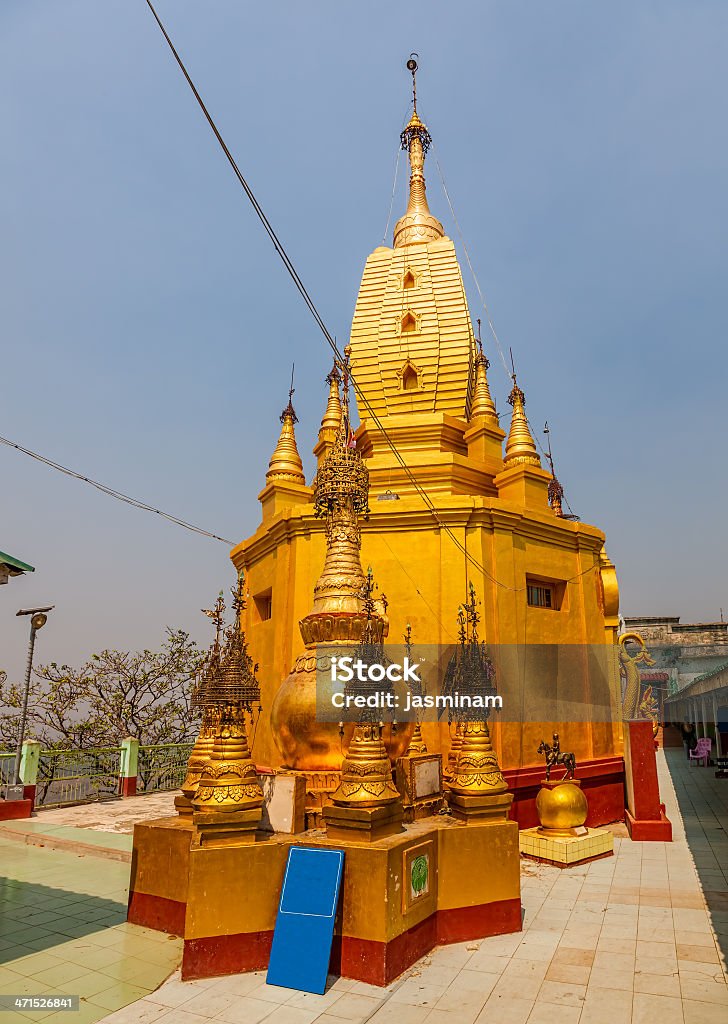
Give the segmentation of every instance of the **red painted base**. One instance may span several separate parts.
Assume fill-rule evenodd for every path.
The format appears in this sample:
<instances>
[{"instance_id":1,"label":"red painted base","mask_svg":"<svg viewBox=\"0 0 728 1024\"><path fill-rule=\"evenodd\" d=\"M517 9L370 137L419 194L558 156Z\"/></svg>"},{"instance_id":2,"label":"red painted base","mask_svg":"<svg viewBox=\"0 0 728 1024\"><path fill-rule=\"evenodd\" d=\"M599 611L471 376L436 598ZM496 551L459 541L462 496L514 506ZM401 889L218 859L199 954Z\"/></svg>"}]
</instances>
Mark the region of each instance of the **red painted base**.
<instances>
[{"instance_id":1,"label":"red painted base","mask_svg":"<svg viewBox=\"0 0 728 1024\"><path fill-rule=\"evenodd\" d=\"M521 899L511 899L484 905L437 912L387 943L346 936L335 936L332 948L331 973L380 986L386 986L436 945L472 940L521 930ZM184 940L182 980L190 980L263 969L268 965L273 932L268 931ZM158 904L170 904L174 901L131 894L129 920L152 927L160 927L149 923L154 914L159 921L173 910Z\"/></svg>"},{"instance_id":2,"label":"red painted base","mask_svg":"<svg viewBox=\"0 0 728 1024\"><path fill-rule=\"evenodd\" d=\"M586 824L589 828L624 820L624 762L622 758L613 756L579 762L577 771L589 808ZM543 764L519 769L504 770L503 775L515 797L510 814L511 819L517 821L520 829L532 828L539 825L535 804L545 773ZM554 773L554 778L560 777Z\"/></svg>"},{"instance_id":3,"label":"red painted base","mask_svg":"<svg viewBox=\"0 0 728 1024\"><path fill-rule=\"evenodd\" d=\"M136 795L137 791L137 776L131 777L119 777L119 787L118 792L121 797L131 797Z\"/></svg>"},{"instance_id":4,"label":"red painted base","mask_svg":"<svg viewBox=\"0 0 728 1024\"><path fill-rule=\"evenodd\" d=\"M174 935L180 936L184 935L186 911L186 904L163 897L145 894L140 892L131 891L129 895L127 920L132 923Z\"/></svg>"},{"instance_id":5,"label":"red painted base","mask_svg":"<svg viewBox=\"0 0 728 1024\"><path fill-rule=\"evenodd\" d=\"M0 821L9 820L25 819L31 817L33 806L33 801L29 799L5 801L7 800L0 800Z\"/></svg>"},{"instance_id":6,"label":"red painted base","mask_svg":"<svg viewBox=\"0 0 728 1024\"><path fill-rule=\"evenodd\" d=\"M625 821L632 841L649 841L672 842L672 827L671 823L664 813L664 805L661 805L660 818L655 820L637 819L633 818L628 809L625 809Z\"/></svg>"}]
</instances>

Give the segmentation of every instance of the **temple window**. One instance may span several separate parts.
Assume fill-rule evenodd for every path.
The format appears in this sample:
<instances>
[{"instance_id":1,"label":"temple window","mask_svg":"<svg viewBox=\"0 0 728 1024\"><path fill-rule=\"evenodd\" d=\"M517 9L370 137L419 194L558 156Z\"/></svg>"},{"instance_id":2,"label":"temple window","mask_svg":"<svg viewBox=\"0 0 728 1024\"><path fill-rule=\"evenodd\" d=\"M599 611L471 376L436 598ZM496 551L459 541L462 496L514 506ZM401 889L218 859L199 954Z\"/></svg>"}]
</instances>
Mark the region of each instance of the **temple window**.
<instances>
[{"instance_id":1,"label":"temple window","mask_svg":"<svg viewBox=\"0 0 728 1024\"><path fill-rule=\"evenodd\" d=\"M404 369L402 375L402 390L416 390L418 387L418 375L412 364L407 364Z\"/></svg>"},{"instance_id":2,"label":"temple window","mask_svg":"<svg viewBox=\"0 0 728 1024\"><path fill-rule=\"evenodd\" d=\"M416 283L414 275L411 270L407 270L404 276L402 284L403 289L410 289L414 288Z\"/></svg>"},{"instance_id":3,"label":"temple window","mask_svg":"<svg viewBox=\"0 0 728 1024\"><path fill-rule=\"evenodd\" d=\"M417 322L415 316L409 310L404 316L401 323L401 333L414 333L417 329Z\"/></svg>"},{"instance_id":4,"label":"temple window","mask_svg":"<svg viewBox=\"0 0 728 1024\"><path fill-rule=\"evenodd\" d=\"M553 588L547 585L539 584L527 584L527 603L531 606L545 608L554 608L553 597Z\"/></svg>"},{"instance_id":5,"label":"temple window","mask_svg":"<svg viewBox=\"0 0 728 1024\"><path fill-rule=\"evenodd\" d=\"M536 577L526 577L526 596L528 606L538 608L554 610L561 610L564 605L566 593L566 581L552 580Z\"/></svg>"},{"instance_id":6,"label":"temple window","mask_svg":"<svg viewBox=\"0 0 728 1024\"><path fill-rule=\"evenodd\" d=\"M259 622L270 620L272 616L272 591L269 587L269 589L254 596L254 606L256 610L256 617Z\"/></svg>"}]
</instances>

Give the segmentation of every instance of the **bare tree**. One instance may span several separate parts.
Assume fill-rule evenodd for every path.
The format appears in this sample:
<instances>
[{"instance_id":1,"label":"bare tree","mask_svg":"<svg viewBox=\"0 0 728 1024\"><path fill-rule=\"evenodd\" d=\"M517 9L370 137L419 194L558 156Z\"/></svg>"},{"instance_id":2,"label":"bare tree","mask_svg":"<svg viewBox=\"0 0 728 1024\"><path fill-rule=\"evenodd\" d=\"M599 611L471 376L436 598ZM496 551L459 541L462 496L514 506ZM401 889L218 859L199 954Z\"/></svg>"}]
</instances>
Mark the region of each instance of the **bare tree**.
<instances>
[{"instance_id":1,"label":"bare tree","mask_svg":"<svg viewBox=\"0 0 728 1024\"><path fill-rule=\"evenodd\" d=\"M203 654L185 631L168 629L160 651L128 652L109 650L94 655L78 669L55 663L39 667L32 682L28 710L26 738L38 738L46 749L83 749L118 746L125 737L136 737L141 744L169 744L193 741L199 724L199 715L189 707L194 682ZM17 685L8 685L0 673L0 745L12 750L17 741L22 692Z\"/></svg>"}]
</instances>

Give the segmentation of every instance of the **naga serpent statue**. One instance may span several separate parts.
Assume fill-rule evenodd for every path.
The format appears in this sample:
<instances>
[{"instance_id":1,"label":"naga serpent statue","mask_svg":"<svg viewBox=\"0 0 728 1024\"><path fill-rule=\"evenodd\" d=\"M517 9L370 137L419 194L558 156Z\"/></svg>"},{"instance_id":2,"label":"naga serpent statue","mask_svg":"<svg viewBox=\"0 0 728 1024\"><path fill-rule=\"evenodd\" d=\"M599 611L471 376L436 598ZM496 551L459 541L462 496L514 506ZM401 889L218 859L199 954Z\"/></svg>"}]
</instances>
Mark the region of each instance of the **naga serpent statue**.
<instances>
[{"instance_id":1,"label":"naga serpent statue","mask_svg":"<svg viewBox=\"0 0 728 1024\"><path fill-rule=\"evenodd\" d=\"M622 634L619 638L619 653L620 673L627 680L623 700L623 720L633 720L639 717L639 703L641 684L641 678L638 666L642 664L650 666L656 663L649 653L644 640L639 634L632 632ZM636 643L640 649L636 655L630 656L625 645L631 642Z\"/></svg>"}]
</instances>

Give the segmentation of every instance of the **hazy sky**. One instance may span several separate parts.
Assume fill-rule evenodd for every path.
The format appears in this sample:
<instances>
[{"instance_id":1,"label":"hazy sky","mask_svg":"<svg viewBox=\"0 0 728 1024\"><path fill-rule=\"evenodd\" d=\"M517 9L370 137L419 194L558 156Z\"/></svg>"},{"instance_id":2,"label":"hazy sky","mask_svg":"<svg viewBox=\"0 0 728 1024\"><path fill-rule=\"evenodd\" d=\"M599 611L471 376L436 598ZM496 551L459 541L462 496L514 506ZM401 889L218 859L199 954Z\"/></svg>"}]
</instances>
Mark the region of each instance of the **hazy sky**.
<instances>
[{"instance_id":1,"label":"hazy sky","mask_svg":"<svg viewBox=\"0 0 728 1024\"><path fill-rule=\"evenodd\" d=\"M575 513L604 529L620 578L623 614L680 614L684 621L715 618L726 607L726 294L728 11L725 2L575 2L243 3L238 0L158 0L158 8L230 145L334 332L346 339L365 257L382 241L410 80L402 64L412 49L420 52L419 108L432 133L456 212L502 341L513 348L533 425L550 421L558 472ZM0 434L235 541L256 529L261 488L295 358L299 445L308 471L325 395L329 353L219 151L142 0L2 0L0 7L0 335L2 342ZM166 623L207 639L207 621L198 613L232 577L227 547L120 504L0 445L0 548L37 566L37 573L0 588L0 668L22 672L28 622L14 618L20 605L54 603L57 608L38 641L38 660L80 661L97 648L156 646ZM427 161L430 206L459 244L432 160ZM491 344L491 386L502 408L510 384ZM472 279L462 262L473 317L481 313ZM404 210L405 174L400 174L394 218Z\"/></svg>"}]
</instances>

